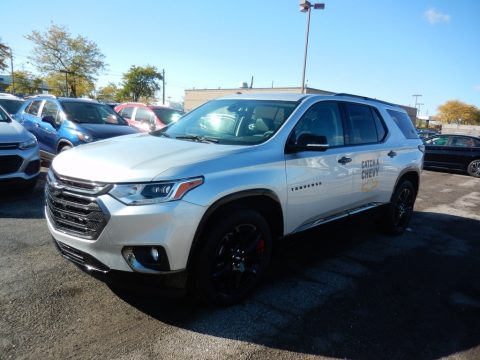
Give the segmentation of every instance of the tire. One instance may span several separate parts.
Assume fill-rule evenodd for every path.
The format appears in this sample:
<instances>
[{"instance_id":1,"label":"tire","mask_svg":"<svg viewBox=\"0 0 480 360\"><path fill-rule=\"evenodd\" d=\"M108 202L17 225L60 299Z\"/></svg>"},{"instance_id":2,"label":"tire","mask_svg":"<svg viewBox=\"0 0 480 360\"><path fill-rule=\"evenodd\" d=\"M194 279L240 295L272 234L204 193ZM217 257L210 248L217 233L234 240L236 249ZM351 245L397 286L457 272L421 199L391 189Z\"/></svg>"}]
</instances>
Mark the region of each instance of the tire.
<instances>
[{"instance_id":1,"label":"tire","mask_svg":"<svg viewBox=\"0 0 480 360\"><path fill-rule=\"evenodd\" d=\"M72 148L72 147L68 145L64 145L60 150L59 153L66 151Z\"/></svg>"},{"instance_id":2,"label":"tire","mask_svg":"<svg viewBox=\"0 0 480 360\"><path fill-rule=\"evenodd\" d=\"M411 218L416 197L416 192L412 183L408 180L402 180L397 186L392 196L390 204L387 207L386 211L383 216L381 225L385 232L390 235L401 235L407 227Z\"/></svg>"},{"instance_id":3,"label":"tire","mask_svg":"<svg viewBox=\"0 0 480 360\"><path fill-rule=\"evenodd\" d=\"M471 162L470 163L467 168L467 171L470 176L476 177L480 177L480 159L476 159Z\"/></svg>"},{"instance_id":4,"label":"tire","mask_svg":"<svg viewBox=\"0 0 480 360\"><path fill-rule=\"evenodd\" d=\"M206 231L203 244L196 257L193 268L191 288L197 298L208 305L223 306L235 304L246 298L260 282L264 276L270 260L272 244L271 232L265 219L256 211L244 209L239 209L232 212L225 217L220 218L213 223L214 227Z\"/></svg>"}]
</instances>

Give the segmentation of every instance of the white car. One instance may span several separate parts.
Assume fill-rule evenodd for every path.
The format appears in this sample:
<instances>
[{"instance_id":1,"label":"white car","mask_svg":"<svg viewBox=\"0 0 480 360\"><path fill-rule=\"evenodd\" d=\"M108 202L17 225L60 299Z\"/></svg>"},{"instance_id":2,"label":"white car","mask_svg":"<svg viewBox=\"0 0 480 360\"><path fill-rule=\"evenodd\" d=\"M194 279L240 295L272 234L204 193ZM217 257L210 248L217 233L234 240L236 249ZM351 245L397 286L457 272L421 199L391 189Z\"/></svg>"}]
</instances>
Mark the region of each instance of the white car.
<instances>
[{"instance_id":1,"label":"white car","mask_svg":"<svg viewBox=\"0 0 480 360\"><path fill-rule=\"evenodd\" d=\"M351 95L326 96L295 94L245 94L209 101L164 129L150 133L127 136L80 146L55 157L48 175L46 214L49 229L62 255L89 270L107 272L112 270L163 275L187 271L187 285L199 299L211 304L232 304L245 298L261 280L269 263L272 247L278 238L363 211L384 205L383 227L391 233L400 235L409 223L419 185L424 147L405 111L398 106L380 101Z\"/></svg>"},{"instance_id":2,"label":"white car","mask_svg":"<svg viewBox=\"0 0 480 360\"><path fill-rule=\"evenodd\" d=\"M33 188L38 180L40 169L39 147L36 138L30 133L20 124L11 118L4 109L0 105L0 189L9 188L13 185L28 188Z\"/></svg>"}]
</instances>

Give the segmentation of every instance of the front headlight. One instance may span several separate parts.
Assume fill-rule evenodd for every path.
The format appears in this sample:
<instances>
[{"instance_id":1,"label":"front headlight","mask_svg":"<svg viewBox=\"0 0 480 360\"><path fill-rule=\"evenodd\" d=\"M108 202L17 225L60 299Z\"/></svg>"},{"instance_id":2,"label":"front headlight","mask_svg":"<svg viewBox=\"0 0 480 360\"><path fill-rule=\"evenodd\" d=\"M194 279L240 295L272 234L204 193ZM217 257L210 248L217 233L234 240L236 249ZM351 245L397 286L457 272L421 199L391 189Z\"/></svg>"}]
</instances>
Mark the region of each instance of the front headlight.
<instances>
[{"instance_id":1,"label":"front headlight","mask_svg":"<svg viewBox=\"0 0 480 360\"><path fill-rule=\"evenodd\" d=\"M87 142L91 142L93 141L93 137L91 135L83 133L83 132L76 130L72 130L73 134L77 135L80 141Z\"/></svg>"},{"instance_id":2,"label":"front headlight","mask_svg":"<svg viewBox=\"0 0 480 360\"><path fill-rule=\"evenodd\" d=\"M19 149L24 150L30 149L36 146L37 145L37 141L35 137L32 134L32 136L29 140L19 143Z\"/></svg>"},{"instance_id":3,"label":"front headlight","mask_svg":"<svg viewBox=\"0 0 480 360\"><path fill-rule=\"evenodd\" d=\"M190 179L178 180L164 182L160 182L141 184L118 184L113 187L109 194L126 205L142 205L179 200L189 191L201 185L204 181L202 177Z\"/></svg>"}]
</instances>

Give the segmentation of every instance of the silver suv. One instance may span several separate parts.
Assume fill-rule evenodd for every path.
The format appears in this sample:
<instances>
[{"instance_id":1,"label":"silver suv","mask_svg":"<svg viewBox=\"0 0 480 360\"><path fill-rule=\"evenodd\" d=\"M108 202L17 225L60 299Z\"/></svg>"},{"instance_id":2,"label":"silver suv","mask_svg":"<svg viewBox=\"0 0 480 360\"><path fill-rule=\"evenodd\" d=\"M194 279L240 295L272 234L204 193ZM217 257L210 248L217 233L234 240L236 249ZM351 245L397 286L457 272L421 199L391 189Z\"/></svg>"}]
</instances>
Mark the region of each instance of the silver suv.
<instances>
[{"instance_id":1,"label":"silver suv","mask_svg":"<svg viewBox=\"0 0 480 360\"><path fill-rule=\"evenodd\" d=\"M188 273L186 284L200 300L213 304L232 304L245 298L261 280L269 263L272 247L278 238L369 209L384 206L382 225L389 233L400 234L405 230L412 214L422 167L424 147L405 111L398 106L377 100L342 94L331 96L292 94L237 95L211 101L185 115L178 121L159 131L122 137L81 146L56 157L49 171L46 189L46 218L57 247L63 256L89 270L107 272L112 270L154 274Z\"/></svg>"}]
</instances>

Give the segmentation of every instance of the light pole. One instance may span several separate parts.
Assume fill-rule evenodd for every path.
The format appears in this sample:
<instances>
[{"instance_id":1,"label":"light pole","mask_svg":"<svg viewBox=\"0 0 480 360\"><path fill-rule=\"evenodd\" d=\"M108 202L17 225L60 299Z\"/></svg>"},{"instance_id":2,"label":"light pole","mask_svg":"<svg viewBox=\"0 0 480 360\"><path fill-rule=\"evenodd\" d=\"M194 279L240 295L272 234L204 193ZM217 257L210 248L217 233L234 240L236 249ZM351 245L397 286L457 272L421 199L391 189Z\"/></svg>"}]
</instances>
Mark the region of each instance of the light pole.
<instances>
[{"instance_id":1,"label":"light pole","mask_svg":"<svg viewBox=\"0 0 480 360\"><path fill-rule=\"evenodd\" d=\"M163 81L162 90L162 104L165 105L165 69L163 69L162 72L162 83Z\"/></svg>"},{"instance_id":2,"label":"light pole","mask_svg":"<svg viewBox=\"0 0 480 360\"><path fill-rule=\"evenodd\" d=\"M307 12L307 20L306 39L305 43L304 62L303 66L302 85L302 93L305 93L305 80L306 68L307 58L308 46L309 32L310 22L311 8L318 9L322 10L326 8L324 3L315 3L313 4L306 0L300 0L300 4L299 2L301 12Z\"/></svg>"}]
</instances>

